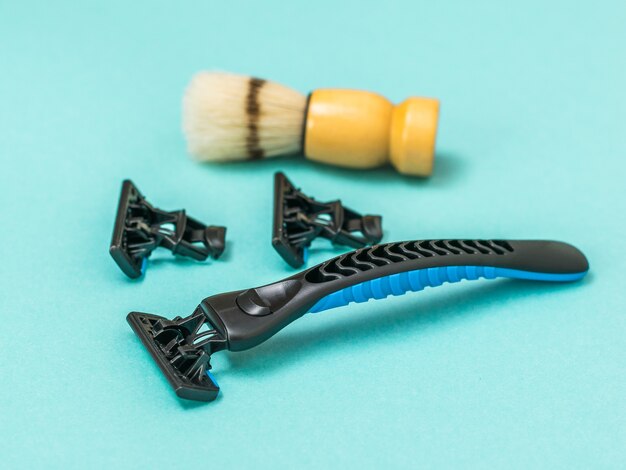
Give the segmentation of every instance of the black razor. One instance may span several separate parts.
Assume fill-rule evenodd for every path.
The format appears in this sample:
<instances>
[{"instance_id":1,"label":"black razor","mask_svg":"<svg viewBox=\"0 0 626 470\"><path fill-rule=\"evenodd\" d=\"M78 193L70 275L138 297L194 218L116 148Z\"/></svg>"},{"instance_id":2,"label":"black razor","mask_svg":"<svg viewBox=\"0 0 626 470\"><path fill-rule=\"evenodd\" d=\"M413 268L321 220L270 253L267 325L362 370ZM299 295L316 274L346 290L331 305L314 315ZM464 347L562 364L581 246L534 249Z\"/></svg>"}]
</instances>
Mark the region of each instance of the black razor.
<instances>
[{"instance_id":1,"label":"black razor","mask_svg":"<svg viewBox=\"0 0 626 470\"><path fill-rule=\"evenodd\" d=\"M147 201L131 180L125 180L122 186L110 249L111 256L126 275L132 278L139 278L145 271L147 259L157 247L167 248L174 254L191 258L200 261L206 260L210 256L216 259L224 252L226 228L221 226L208 226L187 215L185 210L165 211L155 207Z\"/></svg>"},{"instance_id":2,"label":"black razor","mask_svg":"<svg viewBox=\"0 0 626 470\"><path fill-rule=\"evenodd\" d=\"M218 397L219 387L209 372L211 355L219 350L241 351L251 348L265 341L289 324L309 312L318 312L356 302L363 302L458 281L504 277L540 281L568 282L582 279L588 271L588 261L578 249L566 243L551 241L463 240L422 240L382 244L359 249L339 256L280 281L260 287L234 291L206 297L189 317L168 319L152 314L133 312L128 315L128 322L156 361L179 397L193 400L210 401Z\"/></svg>"},{"instance_id":3,"label":"black razor","mask_svg":"<svg viewBox=\"0 0 626 470\"><path fill-rule=\"evenodd\" d=\"M305 194L293 185L282 172L276 172L274 178L274 207L272 245L282 258L295 269L303 266L306 262L308 250L313 240L319 237L329 239L333 244L357 248L379 243L383 237L382 217L378 215L362 215L342 204L340 200L321 202Z\"/></svg>"}]
</instances>

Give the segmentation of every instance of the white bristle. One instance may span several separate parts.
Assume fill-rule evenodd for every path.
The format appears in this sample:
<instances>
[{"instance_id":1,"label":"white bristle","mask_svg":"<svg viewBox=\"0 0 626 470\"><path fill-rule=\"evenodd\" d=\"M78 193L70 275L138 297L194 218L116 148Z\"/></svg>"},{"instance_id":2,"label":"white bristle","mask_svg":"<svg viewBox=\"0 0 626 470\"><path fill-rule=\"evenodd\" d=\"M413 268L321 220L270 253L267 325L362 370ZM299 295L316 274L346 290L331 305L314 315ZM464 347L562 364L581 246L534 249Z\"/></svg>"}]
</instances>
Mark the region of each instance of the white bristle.
<instances>
[{"instance_id":1,"label":"white bristle","mask_svg":"<svg viewBox=\"0 0 626 470\"><path fill-rule=\"evenodd\" d=\"M283 85L246 76L221 72L201 72L193 78L186 92L183 102L183 129L187 140L189 152L199 159L209 161L218 161L241 160L299 153L301 148L306 100L304 95Z\"/></svg>"}]
</instances>

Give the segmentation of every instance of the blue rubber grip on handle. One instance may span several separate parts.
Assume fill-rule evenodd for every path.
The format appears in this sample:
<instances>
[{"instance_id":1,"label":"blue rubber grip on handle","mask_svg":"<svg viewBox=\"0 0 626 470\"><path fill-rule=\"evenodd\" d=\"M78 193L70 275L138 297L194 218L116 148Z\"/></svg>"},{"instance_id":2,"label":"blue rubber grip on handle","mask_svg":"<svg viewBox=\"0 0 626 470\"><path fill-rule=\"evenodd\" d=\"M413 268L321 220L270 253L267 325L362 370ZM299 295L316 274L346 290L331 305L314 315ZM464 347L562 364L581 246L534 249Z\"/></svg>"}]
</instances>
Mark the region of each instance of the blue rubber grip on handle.
<instances>
[{"instance_id":1,"label":"blue rubber grip on handle","mask_svg":"<svg viewBox=\"0 0 626 470\"><path fill-rule=\"evenodd\" d=\"M391 295L398 296L410 292L420 291L427 287L436 287L446 283L455 283L463 280L494 279L499 277L539 281L560 282L569 282L578 280L585 276L586 272L558 274L526 271L489 266L442 266L403 272L374 279L344 288L322 298L308 312L315 313L347 305L353 302L358 303L366 302L372 299L383 299Z\"/></svg>"}]
</instances>

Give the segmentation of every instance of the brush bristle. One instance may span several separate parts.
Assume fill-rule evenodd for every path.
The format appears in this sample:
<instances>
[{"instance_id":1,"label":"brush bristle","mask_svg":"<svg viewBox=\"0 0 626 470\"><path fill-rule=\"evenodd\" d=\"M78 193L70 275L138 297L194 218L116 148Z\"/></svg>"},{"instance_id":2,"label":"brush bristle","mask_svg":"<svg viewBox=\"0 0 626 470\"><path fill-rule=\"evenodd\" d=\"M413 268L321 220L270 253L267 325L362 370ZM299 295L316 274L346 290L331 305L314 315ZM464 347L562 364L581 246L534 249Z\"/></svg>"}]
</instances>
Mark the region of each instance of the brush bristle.
<instances>
[{"instance_id":1,"label":"brush bristle","mask_svg":"<svg viewBox=\"0 0 626 470\"><path fill-rule=\"evenodd\" d=\"M242 160L301 153L303 127L306 104L306 97L300 93L282 85L247 76L218 72L201 72L193 78L186 92L183 102L183 129L187 140L189 152L200 160L217 161Z\"/></svg>"}]
</instances>

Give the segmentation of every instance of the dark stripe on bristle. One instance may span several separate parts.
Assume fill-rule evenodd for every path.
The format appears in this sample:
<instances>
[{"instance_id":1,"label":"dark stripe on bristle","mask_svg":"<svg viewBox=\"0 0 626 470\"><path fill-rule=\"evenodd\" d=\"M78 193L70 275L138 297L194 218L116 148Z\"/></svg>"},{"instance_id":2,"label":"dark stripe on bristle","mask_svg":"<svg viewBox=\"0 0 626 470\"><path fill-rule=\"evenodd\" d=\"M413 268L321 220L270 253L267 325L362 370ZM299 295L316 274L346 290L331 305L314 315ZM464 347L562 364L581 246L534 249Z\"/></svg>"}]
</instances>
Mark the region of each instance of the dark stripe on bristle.
<instances>
[{"instance_id":1,"label":"dark stripe on bristle","mask_svg":"<svg viewBox=\"0 0 626 470\"><path fill-rule=\"evenodd\" d=\"M261 110L258 98L261 87L265 84L265 80L251 77L249 83L248 91L246 99L246 109L248 134L246 140L246 147L248 158L252 160L263 158L264 154L264 149L260 146L259 129L258 125Z\"/></svg>"}]
</instances>

